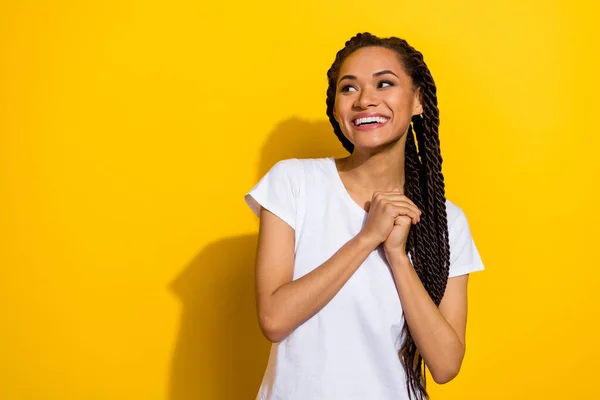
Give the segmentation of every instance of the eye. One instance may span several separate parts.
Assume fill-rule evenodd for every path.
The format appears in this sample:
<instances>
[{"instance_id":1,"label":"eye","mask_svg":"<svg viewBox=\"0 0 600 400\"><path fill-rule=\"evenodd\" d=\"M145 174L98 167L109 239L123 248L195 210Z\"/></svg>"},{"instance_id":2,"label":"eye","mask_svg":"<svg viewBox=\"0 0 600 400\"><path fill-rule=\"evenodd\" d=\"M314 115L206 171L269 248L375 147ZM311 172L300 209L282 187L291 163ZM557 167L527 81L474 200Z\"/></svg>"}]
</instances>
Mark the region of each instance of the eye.
<instances>
[{"instance_id":1,"label":"eye","mask_svg":"<svg viewBox=\"0 0 600 400\"><path fill-rule=\"evenodd\" d=\"M394 83L390 81L387 80L383 80L379 82L378 87L381 88L385 88L389 87L394 86Z\"/></svg>"},{"instance_id":2,"label":"eye","mask_svg":"<svg viewBox=\"0 0 600 400\"><path fill-rule=\"evenodd\" d=\"M340 92L353 92L357 90L353 87L354 86L349 85L346 85L340 88Z\"/></svg>"}]
</instances>

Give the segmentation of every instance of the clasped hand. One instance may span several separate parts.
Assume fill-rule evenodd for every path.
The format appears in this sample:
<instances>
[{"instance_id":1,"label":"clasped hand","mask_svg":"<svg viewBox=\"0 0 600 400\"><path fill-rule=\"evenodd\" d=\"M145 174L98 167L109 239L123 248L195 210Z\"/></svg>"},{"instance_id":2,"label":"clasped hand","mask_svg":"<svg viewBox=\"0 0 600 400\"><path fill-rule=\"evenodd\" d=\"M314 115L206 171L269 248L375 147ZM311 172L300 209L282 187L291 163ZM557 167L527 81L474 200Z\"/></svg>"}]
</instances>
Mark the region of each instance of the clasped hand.
<instances>
[{"instance_id":1,"label":"clasped hand","mask_svg":"<svg viewBox=\"0 0 600 400\"><path fill-rule=\"evenodd\" d=\"M390 192L374 192L371 203L369 208L367 220L362 231L366 236L371 238L379 244L383 243L385 252L388 259L393 255L397 255L406 256L406 242L411 225L419 223L422 212L416 206L410 199L403 194L397 188Z\"/></svg>"}]
</instances>

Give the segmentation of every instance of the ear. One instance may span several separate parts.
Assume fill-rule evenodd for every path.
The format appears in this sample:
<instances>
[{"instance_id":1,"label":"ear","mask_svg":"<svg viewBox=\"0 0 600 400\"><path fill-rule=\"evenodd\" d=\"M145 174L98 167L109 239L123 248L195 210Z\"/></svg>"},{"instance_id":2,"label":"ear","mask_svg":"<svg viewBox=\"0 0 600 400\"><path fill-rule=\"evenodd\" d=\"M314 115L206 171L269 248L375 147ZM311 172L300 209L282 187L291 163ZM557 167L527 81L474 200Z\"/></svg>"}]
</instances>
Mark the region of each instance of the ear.
<instances>
[{"instance_id":1,"label":"ear","mask_svg":"<svg viewBox=\"0 0 600 400\"><path fill-rule=\"evenodd\" d=\"M412 115L418 115L423 113L423 108L421 98L421 92L419 87L415 92L415 98L413 104L413 110Z\"/></svg>"}]
</instances>

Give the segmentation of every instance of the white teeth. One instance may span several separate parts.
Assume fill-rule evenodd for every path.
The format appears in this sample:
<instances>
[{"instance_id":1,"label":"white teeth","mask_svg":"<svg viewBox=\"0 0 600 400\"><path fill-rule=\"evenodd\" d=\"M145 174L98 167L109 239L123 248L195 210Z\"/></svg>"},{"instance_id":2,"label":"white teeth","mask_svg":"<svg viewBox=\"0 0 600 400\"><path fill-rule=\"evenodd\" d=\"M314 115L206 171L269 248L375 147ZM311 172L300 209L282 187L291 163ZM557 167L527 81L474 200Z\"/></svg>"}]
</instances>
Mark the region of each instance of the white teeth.
<instances>
[{"instance_id":1,"label":"white teeth","mask_svg":"<svg viewBox=\"0 0 600 400\"><path fill-rule=\"evenodd\" d=\"M374 117L367 117L359 118L354 121L354 124L357 126L368 123L385 123L389 119L384 117L378 116Z\"/></svg>"}]
</instances>

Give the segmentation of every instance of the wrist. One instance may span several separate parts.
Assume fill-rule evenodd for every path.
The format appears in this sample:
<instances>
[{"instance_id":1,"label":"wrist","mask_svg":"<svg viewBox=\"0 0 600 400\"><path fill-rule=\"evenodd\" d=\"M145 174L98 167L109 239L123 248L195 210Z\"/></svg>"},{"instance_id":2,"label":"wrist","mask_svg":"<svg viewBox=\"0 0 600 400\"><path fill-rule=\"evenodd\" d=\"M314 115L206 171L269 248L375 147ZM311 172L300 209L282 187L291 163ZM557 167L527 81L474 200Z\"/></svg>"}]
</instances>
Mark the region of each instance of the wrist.
<instances>
[{"instance_id":1,"label":"wrist","mask_svg":"<svg viewBox=\"0 0 600 400\"><path fill-rule=\"evenodd\" d=\"M381 241L379 241L371 235L364 233L364 231L360 231L354 238L356 242L360 244L361 247L364 247L372 251L376 249L381 243Z\"/></svg>"},{"instance_id":2,"label":"wrist","mask_svg":"<svg viewBox=\"0 0 600 400\"><path fill-rule=\"evenodd\" d=\"M399 249L392 251L386 251L386 256L389 263L391 267L396 267L401 268L410 266L412 268L412 264L405 250Z\"/></svg>"}]
</instances>

